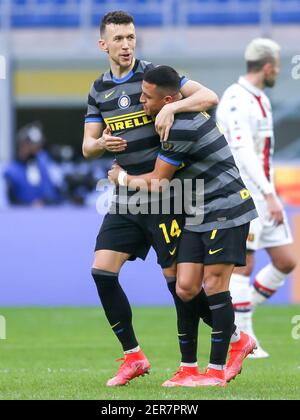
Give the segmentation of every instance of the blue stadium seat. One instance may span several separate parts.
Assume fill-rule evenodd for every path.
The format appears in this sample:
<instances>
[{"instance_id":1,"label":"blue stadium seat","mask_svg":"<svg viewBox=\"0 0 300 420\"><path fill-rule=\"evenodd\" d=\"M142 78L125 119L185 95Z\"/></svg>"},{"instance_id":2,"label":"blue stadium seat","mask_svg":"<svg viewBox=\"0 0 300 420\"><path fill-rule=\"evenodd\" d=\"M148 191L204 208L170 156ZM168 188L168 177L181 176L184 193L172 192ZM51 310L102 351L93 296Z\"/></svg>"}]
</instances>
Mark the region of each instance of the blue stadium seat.
<instances>
[{"instance_id":1,"label":"blue stadium seat","mask_svg":"<svg viewBox=\"0 0 300 420\"><path fill-rule=\"evenodd\" d=\"M288 12L282 11L278 12L274 12L272 17L273 23L278 24L295 24L300 22L300 10L297 12Z\"/></svg>"},{"instance_id":2,"label":"blue stadium seat","mask_svg":"<svg viewBox=\"0 0 300 420\"><path fill-rule=\"evenodd\" d=\"M165 0L173 2L171 16L167 16L168 20L175 24L185 20L188 25L247 24L259 24L262 0ZM11 0L11 7L12 13L11 22L13 27L79 27L82 17L81 5L87 0ZM92 0L92 25L98 26L101 17L110 10L117 7L126 10L134 15L136 24L140 26L162 26L166 18L164 10L164 0ZM275 24L291 24L300 22L300 0L274 0L272 19ZM182 8L183 2L186 2L187 17L179 16L178 10ZM0 0L0 7L4 1Z\"/></svg>"},{"instance_id":3,"label":"blue stadium seat","mask_svg":"<svg viewBox=\"0 0 300 420\"><path fill-rule=\"evenodd\" d=\"M160 7L159 6L160 2L156 0L157 1L153 2L153 0L133 0L135 1L127 0L118 1L118 5L120 9L126 10L134 16L135 22L137 26L161 26L163 23L163 15ZM101 18L106 13L112 9L111 1L107 0L94 0L95 5L102 5L102 10L95 13L94 14L92 19L93 25L98 26ZM155 8L149 13L145 8L154 3Z\"/></svg>"},{"instance_id":4,"label":"blue stadium seat","mask_svg":"<svg viewBox=\"0 0 300 420\"><path fill-rule=\"evenodd\" d=\"M34 6L27 0L12 0L12 26L17 28L24 27L74 27L79 26L80 20L80 16L78 6L81 0L36 0ZM63 9L63 7L68 7L69 5L70 9ZM26 4L28 8L25 8Z\"/></svg>"},{"instance_id":5,"label":"blue stadium seat","mask_svg":"<svg viewBox=\"0 0 300 420\"><path fill-rule=\"evenodd\" d=\"M238 24L253 24L259 22L259 4L262 0L240 0L234 3L230 0L191 0L191 9L189 13L187 19L189 25L209 25L213 24L215 25ZM196 10L192 5L198 6ZM201 5L204 8L201 10Z\"/></svg>"},{"instance_id":6,"label":"blue stadium seat","mask_svg":"<svg viewBox=\"0 0 300 420\"><path fill-rule=\"evenodd\" d=\"M27 3L29 1L27 0L13 0L12 3L13 5L14 3L18 5L19 3L19 5L23 5Z\"/></svg>"}]
</instances>

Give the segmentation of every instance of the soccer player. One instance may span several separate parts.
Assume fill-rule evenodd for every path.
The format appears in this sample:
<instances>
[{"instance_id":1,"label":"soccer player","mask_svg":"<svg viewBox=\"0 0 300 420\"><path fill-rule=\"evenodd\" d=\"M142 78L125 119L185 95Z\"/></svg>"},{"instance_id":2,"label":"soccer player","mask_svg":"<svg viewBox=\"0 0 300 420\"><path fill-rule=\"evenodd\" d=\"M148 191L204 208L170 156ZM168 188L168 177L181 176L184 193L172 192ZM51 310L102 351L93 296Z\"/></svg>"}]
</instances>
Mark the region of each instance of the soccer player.
<instances>
[{"instance_id":1,"label":"soccer player","mask_svg":"<svg viewBox=\"0 0 300 420\"><path fill-rule=\"evenodd\" d=\"M102 20L100 30L101 38L99 42L100 49L108 54L110 69L93 83L89 95L83 143L83 153L86 158L98 158L106 151L114 152L118 163L128 170L136 174L153 169L160 146L160 138L156 133L153 119L146 115L139 100L141 93L141 85L144 73L149 69L155 67L151 63L135 59L134 54L136 39L135 29L132 17L123 11L115 11L107 14ZM148 372L150 368L150 364L140 348L133 329L131 308L127 298L118 280L120 269L127 260L139 257L145 259L150 247L154 247L164 274L168 281L176 275L175 264L177 242L180 235L183 218L179 215L149 214L130 215L127 192L119 188L116 192L116 200L114 204L117 214L108 213L105 217L96 242L92 273L107 319L123 348L124 360L115 376L107 382L108 386L124 385L134 378ZM182 101L164 107L155 122L162 139L168 137L168 131L174 120L174 114L184 111L202 111L216 105L218 100L214 93L198 83L182 78L180 91L183 97ZM173 235L169 243L165 242L163 231L160 226L172 231ZM176 296L174 285L171 281L169 288L174 297ZM145 195L145 203L147 204L148 194Z\"/></svg>"},{"instance_id":2,"label":"soccer player","mask_svg":"<svg viewBox=\"0 0 300 420\"><path fill-rule=\"evenodd\" d=\"M139 176L128 173L115 164L109 174L110 179L132 188L137 187L156 191L163 187L161 181L176 178L193 181L192 196L185 203L185 210L202 195L204 200L202 209L204 218L200 221L197 213L187 218L180 242L177 260L177 294L195 316L193 331L179 330L179 342L181 351L185 351L189 345L190 360L181 364L180 368L174 377L164 383L165 387L182 386L224 386L240 372L243 359L255 349L255 341L248 335L238 331L234 335L234 313L229 290L230 277L235 266L243 266L246 262L246 241L249 229L249 222L258 216L254 203L240 176L227 142L213 120L205 113L186 112L177 114L167 142L163 143L153 171ZM167 66L161 66L148 71L144 76L141 99L147 116L155 116L166 103L176 103L180 98L180 77L175 70ZM197 343L198 327L196 315L200 308L197 300L203 284L207 295L208 305L208 313L211 317L212 333L210 362L205 374L199 374L197 367ZM200 190L197 186L198 179L204 179L204 191ZM226 358L231 341L231 353L225 373Z\"/></svg>"},{"instance_id":3,"label":"soccer player","mask_svg":"<svg viewBox=\"0 0 300 420\"><path fill-rule=\"evenodd\" d=\"M231 288L237 325L256 339L252 325L253 310L272 296L284 283L288 274L295 268L296 259L292 249L292 236L285 212L276 192L274 181L274 173L272 160L274 149L274 138L272 112L270 101L263 90L274 86L279 73L280 61L280 46L272 40L261 38L252 41L246 48L245 55L247 66L247 74L226 90L218 108L217 117L224 131L244 181L254 199L260 218L251 223L247 246L248 250L246 267L236 269L231 280ZM270 256L271 262L257 274L253 286L250 286L250 277L253 271L254 261L254 252L259 249L265 249ZM265 358L270 355L259 345L252 358Z\"/></svg>"}]
</instances>

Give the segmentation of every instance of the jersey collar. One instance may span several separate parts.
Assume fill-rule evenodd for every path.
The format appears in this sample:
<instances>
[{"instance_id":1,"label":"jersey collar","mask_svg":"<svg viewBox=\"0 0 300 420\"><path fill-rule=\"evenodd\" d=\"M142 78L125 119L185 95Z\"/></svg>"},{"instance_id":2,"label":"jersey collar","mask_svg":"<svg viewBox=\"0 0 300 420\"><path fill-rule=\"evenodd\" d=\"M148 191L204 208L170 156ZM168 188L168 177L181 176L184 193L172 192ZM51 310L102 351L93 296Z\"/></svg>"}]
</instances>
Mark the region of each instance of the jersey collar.
<instances>
[{"instance_id":1,"label":"jersey collar","mask_svg":"<svg viewBox=\"0 0 300 420\"><path fill-rule=\"evenodd\" d=\"M132 78L136 71L139 65L140 61L137 59L135 59L135 63L133 68L127 75L122 78L117 78L115 77L110 69L104 73L103 77L103 81L106 82L113 82L117 84L125 83L126 82Z\"/></svg>"},{"instance_id":2,"label":"jersey collar","mask_svg":"<svg viewBox=\"0 0 300 420\"><path fill-rule=\"evenodd\" d=\"M264 92L249 82L245 77L241 76L239 79L238 84L240 85L248 91L254 95L259 97L262 96L263 93Z\"/></svg>"}]
</instances>

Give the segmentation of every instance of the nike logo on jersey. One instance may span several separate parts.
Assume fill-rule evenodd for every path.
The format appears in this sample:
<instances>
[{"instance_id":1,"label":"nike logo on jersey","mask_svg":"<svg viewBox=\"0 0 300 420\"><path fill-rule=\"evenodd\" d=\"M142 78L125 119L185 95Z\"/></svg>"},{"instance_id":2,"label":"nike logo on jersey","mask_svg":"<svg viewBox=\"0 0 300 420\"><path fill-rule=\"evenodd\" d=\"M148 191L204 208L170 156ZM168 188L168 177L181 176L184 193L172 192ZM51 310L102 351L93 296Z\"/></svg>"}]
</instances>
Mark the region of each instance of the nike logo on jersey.
<instances>
[{"instance_id":1,"label":"nike logo on jersey","mask_svg":"<svg viewBox=\"0 0 300 420\"><path fill-rule=\"evenodd\" d=\"M114 89L113 91L109 92L111 93L105 94L105 99L107 99L111 96L112 96L115 91Z\"/></svg>"},{"instance_id":2,"label":"nike logo on jersey","mask_svg":"<svg viewBox=\"0 0 300 420\"><path fill-rule=\"evenodd\" d=\"M172 250L174 251L169 251L169 252L172 257L175 253L177 249L177 247L176 247Z\"/></svg>"},{"instance_id":3,"label":"nike logo on jersey","mask_svg":"<svg viewBox=\"0 0 300 420\"><path fill-rule=\"evenodd\" d=\"M209 251L209 255L214 255L222 251L224 248L221 248L216 250L212 250L210 249Z\"/></svg>"}]
</instances>

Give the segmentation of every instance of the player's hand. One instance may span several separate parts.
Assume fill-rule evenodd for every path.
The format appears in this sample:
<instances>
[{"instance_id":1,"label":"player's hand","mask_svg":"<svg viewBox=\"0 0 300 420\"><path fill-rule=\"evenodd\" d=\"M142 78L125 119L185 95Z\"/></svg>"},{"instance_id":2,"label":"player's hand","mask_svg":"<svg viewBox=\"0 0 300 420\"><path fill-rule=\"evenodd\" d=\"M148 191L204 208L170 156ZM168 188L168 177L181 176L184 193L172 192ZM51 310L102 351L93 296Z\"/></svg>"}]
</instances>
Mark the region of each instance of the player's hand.
<instances>
[{"instance_id":1,"label":"player's hand","mask_svg":"<svg viewBox=\"0 0 300 420\"><path fill-rule=\"evenodd\" d=\"M283 224L284 222L284 212L283 207L281 203L277 197L273 194L269 194L265 196L267 203L268 210L270 215L270 218L275 221L273 222L277 225Z\"/></svg>"},{"instance_id":2,"label":"player's hand","mask_svg":"<svg viewBox=\"0 0 300 420\"><path fill-rule=\"evenodd\" d=\"M108 171L108 178L111 183L118 184L118 177L120 172L123 171L122 167L120 167L115 161L112 166L111 170Z\"/></svg>"},{"instance_id":3,"label":"player's hand","mask_svg":"<svg viewBox=\"0 0 300 420\"><path fill-rule=\"evenodd\" d=\"M167 141L168 139L170 130L174 122L174 114L175 114L172 102L171 104L167 104L164 106L156 117L155 122L155 128L157 133L159 134L161 141Z\"/></svg>"},{"instance_id":4,"label":"player's hand","mask_svg":"<svg viewBox=\"0 0 300 420\"><path fill-rule=\"evenodd\" d=\"M104 131L103 130L102 136L99 140L98 138L99 145L101 148L106 150L107 151L115 153L122 152L126 150L127 146L127 141L123 139L120 137L115 137L111 135L111 130L109 126L107 126Z\"/></svg>"}]
</instances>

